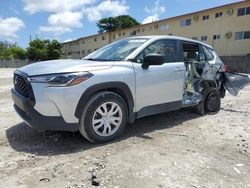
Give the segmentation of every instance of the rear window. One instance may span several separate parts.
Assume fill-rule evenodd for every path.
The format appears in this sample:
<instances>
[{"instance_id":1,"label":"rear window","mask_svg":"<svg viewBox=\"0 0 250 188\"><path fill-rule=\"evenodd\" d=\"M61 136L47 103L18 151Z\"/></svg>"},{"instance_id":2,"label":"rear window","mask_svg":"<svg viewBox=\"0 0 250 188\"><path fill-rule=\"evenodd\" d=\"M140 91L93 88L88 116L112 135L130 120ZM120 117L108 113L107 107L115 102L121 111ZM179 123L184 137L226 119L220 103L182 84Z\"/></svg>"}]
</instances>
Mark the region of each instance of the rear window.
<instances>
[{"instance_id":1,"label":"rear window","mask_svg":"<svg viewBox=\"0 0 250 188\"><path fill-rule=\"evenodd\" d=\"M212 54L211 50L204 46L202 46L204 53L206 57L206 60L209 61L213 60L214 58L213 54Z\"/></svg>"}]
</instances>

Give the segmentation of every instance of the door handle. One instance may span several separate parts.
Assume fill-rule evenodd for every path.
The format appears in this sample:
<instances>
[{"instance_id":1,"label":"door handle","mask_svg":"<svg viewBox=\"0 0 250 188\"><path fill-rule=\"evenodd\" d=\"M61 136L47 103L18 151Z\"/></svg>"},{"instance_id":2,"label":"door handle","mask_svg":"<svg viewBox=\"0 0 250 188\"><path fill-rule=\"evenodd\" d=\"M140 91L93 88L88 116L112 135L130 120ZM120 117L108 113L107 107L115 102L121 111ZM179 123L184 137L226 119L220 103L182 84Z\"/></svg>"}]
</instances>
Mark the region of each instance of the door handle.
<instances>
[{"instance_id":1,"label":"door handle","mask_svg":"<svg viewBox=\"0 0 250 188\"><path fill-rule=\"evenodd\" d=\"M176 72L181 72L186 69L183 68L177 67L174 69Z\"/></svg>"}]
</instances>

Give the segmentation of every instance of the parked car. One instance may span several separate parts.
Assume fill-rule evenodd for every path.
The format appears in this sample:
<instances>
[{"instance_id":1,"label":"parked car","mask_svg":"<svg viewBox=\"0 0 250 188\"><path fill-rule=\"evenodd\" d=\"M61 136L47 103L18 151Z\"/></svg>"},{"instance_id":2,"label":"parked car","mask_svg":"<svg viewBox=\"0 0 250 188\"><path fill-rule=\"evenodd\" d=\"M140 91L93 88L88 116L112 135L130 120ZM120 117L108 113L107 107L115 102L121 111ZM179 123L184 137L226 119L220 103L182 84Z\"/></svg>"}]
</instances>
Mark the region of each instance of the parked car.
<instances>
[{"instance_id":1,"label":"parked car","mask_svg":"<svg viewBox=\"0 0 250 188\"><path fill-rule=\"evenodd\" d=\"M248 75L235 74L227 72L224 65L212 47L204 43L186 38L171 36L141 36L120 40L97 50L80 60L57 60L35 63L16 70L14 74L14 87L12 91L15 110L27 124L39 130L78 131L90 142L98 143L109 141L118 137L123 131L127 123L133 123L135 119L150 115L176 110L185 107L195 107L200 114L215 113L220 110L221 99L225 96L226 89L235 96L245 85L250 84Z\"/></svg>"}]
</instances>

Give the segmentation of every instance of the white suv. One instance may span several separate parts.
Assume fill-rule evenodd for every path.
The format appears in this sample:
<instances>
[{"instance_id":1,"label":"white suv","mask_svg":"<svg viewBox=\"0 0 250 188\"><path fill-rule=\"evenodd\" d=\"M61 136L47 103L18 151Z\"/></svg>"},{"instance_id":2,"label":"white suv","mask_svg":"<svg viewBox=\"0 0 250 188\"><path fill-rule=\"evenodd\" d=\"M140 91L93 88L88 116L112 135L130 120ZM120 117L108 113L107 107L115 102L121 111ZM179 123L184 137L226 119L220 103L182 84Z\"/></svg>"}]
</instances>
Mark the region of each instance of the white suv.
<instances>
[{"instance_id":1,"label":"white suv","mask_svg":"<svg viewBox=\"0 0 250 188\"><path fill-rule=\"evenodd\" d=\"M211 46L200 42L181 37L167 36L142 36L120 40L97 50L80 60L58 60L35 63L18 69L14 74L14 86L12 93L15 109L28 125L40 130L80 131L83 136L91 142L104 142L112 140L122 133L127 123L132 123L136 118L192 106L201 114L218 112L220 108L220 101L225 95L225 88L234 95L249 82L249 77L237 74L225 73L223 64Z\"/></svg>"}]
</instances>

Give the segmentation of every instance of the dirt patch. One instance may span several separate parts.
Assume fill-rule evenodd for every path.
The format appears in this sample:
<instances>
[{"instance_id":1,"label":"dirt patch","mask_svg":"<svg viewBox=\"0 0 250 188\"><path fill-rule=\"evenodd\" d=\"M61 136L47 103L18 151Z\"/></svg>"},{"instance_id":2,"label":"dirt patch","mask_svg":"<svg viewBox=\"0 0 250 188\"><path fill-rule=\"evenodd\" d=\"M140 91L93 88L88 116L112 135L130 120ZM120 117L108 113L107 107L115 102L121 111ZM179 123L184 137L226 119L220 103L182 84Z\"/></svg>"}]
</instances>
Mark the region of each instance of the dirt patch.
<instances>
[{"instance_id":1,"label":"dirt patch","mask_svg":"<svg viewBox=\"0 0 250 188\"><path fill-rule=\"evenodd\" d=\"M110 143L97 145L91 144L84 140L79 133L55 132L38 132L24 124L14 111L10 93L12 85L12 76L13 69L0 69L0 122L0 187L88 187L92 186L109 187L250 187L250 111L250 86L241 91L237 97L227 96L222 101L222 109L217 115L198 116L189 109L184 109L177 111L139 119L132 125L128 125L123 135L118 139Z\"/></svg>"}]
</instances>

